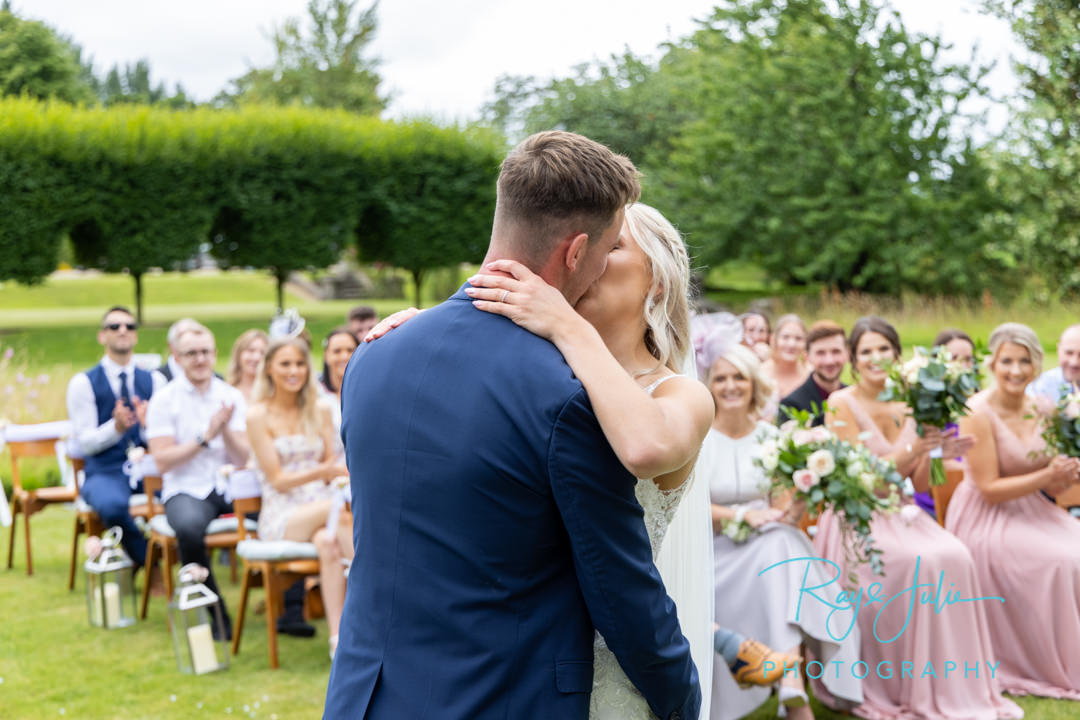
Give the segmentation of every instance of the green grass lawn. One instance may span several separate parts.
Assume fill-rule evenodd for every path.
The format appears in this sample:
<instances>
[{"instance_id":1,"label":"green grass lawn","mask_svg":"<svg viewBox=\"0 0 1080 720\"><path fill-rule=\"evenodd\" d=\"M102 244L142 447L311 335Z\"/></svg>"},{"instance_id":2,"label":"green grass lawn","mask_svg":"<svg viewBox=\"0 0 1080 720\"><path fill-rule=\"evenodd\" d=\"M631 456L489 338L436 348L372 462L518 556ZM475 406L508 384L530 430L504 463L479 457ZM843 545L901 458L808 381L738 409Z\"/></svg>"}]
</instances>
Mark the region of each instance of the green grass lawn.
<instances>
[{"instance_id":1,"label":"green grass lawn","mask_svg":"<svg viewBox=\"0 0 1080 720\"><path fill-rule=\"evenodd\" d=\"M178 672L166 619L166 598L152 598L147 619L129 628L106 631L88 626L84 577L80 568L75 592L65 589L74 515L66 508L51 508L32 517L35 574L25 576L25 552L20 529L14 570L0 570L0 719L65 718L85 719L128 718L248 717L289 719L320 718L330 668L325 621L316 620L317 634L314 639L279 638L281 669L269 670L265 617L251 612L263 591L253 590L240 654L232 658L227 672L191 677ZM240 586L229 583L227 568L214 568L235 620ZM7 551L7 528L3 528L3 553Z\"/></svg>"},{"instance_id":2,"label":"green grass lawn","mask_svg":"<svg viewBox=\"0 0 1080 720\"><path fill-rule=\"evenodd\" d=\"M84 579L81 569L75 592L65 589L73 519L70 509L55 506L31 518L35 565L34 577L26 577L21 527L14 570L0 570L0 686L0 718L22 720L68 718L83 720L251 717L282 720L320 718L329 671L325 620L316 620L317 635L314 639L280 638L280 670L269 670L265 617L251 612L263 591L253 590L240 655L231 658L228 671L196 677L178 673L167 624L165 598L152 598L147 620L128 628L106 631L88 626ZM1030 720L1070 720L1080 715L1080 703L1033 698L1017 698ZM215 566L215 571L235 619L240 587L229 582L227 568ZM776 716L775 698L749 716L755 720L768 720ZM829 711L813 701L817 718L849 717ZM5 527L0 547L7 553L7 534Z\"/></svg>"}]
</instances>

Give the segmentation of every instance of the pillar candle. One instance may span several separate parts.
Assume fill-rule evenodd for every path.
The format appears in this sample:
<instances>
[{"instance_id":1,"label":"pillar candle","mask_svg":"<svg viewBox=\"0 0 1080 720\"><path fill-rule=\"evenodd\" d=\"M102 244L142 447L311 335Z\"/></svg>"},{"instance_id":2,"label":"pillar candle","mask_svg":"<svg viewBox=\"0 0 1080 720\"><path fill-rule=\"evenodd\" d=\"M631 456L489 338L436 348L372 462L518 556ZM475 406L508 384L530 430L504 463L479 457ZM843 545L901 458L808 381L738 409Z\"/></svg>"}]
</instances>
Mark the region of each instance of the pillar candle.
<instances>
[{"instance_id":1,"label":"pillar candle","mask_svg":"<svg viewBox=\"0 0 1080 720\"><path fill-rule=\"evenodd\" d=\"M217 669L218 663L212 631L209 624L202 624L186 630L192 662L194 674L203 674Z\"/></svg>"}]
</instances>

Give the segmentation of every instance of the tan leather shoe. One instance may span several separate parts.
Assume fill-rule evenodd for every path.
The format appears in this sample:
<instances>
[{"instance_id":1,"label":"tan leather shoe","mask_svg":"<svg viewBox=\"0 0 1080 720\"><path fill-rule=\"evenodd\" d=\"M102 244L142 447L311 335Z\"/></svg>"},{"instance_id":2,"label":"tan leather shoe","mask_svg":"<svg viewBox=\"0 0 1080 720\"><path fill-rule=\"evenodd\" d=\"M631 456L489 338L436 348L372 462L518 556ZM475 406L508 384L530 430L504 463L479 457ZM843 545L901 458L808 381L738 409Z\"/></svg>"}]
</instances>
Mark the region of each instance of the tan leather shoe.
<instances>
[{"instance_id":1,"label":"tan leather shoe","mask_svg":"<svg viewBox=\"0 0 1080 720\"><path fill-rule=\"evenodd\" d=\"M799 655L778 652L755 640L747 639L740 645L736 662L731 671L737 683L744 688L753 685L766 686L771 685L782 679L785 667L790 668L795 667L797 672L802 659Z\"/></svg>"}]
</instances>

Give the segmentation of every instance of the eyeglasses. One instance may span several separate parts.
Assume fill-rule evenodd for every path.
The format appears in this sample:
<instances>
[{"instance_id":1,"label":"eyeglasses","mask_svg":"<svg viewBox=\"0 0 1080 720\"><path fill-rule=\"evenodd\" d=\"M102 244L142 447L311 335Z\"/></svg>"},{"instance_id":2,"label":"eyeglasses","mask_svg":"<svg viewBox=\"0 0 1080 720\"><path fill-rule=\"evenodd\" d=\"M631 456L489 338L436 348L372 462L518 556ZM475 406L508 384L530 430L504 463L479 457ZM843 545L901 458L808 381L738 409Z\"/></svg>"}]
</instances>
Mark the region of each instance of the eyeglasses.
<instances>
[{"instance_id":1,"label":"eyeglasses","mask_svg":"<svg viewBox=\"0 0 1080 720\"><path fill-rule=\"evenodd\" d=\"M129 331L135 332L139 326L135 323L111 323L103 325L103 329L114 331L118 331L122 328L125 328Z\"/></svg>"},{"instance_id":2,"label":"eyeglasses","mask_svg":"<svg viewBox=\"0 0 1080 720\"><path fill-rule=\"evenodd\" d=\"M181 353L181 358L190 359L201 356L208 357L214 354L214 349L194 349Z\"/></svg>"}]
</instances>

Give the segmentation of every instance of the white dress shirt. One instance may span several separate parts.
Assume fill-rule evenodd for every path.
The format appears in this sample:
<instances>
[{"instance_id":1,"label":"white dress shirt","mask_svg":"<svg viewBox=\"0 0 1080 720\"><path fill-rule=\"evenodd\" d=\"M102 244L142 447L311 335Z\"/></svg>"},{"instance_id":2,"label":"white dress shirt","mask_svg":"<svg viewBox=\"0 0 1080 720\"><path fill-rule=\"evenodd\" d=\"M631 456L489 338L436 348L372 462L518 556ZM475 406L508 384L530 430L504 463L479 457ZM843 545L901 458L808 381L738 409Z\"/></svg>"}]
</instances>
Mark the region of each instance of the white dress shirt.
<instances>
[{"instance_id":1,"label":"white dress shirt","mask_svg":"<svg viewBox=\"0 0 1080 720\"><path fill-rule=\"evenodd\" d=\"M1061 367L1057 367L1046 371L1027 386L1026 395L1033 397L1045 397L1056 403L1069 393L1075 392L1077 388L1072 384L1065 380Z\"/></svg>"},{"instance_id":2,"label":"white dress shirt","mask_svg":"<svg viewBox=\"0 0 1080 720\"><path fill-rule=\"evenodd\" d=\"M155 392L148 409L146 434L149 441L158 437L173 437L178 444L187 443L206 433L212 416L224 405L234 405L235 409L228 423L228 428L235 432L246 433L246 404L241 391L215 376L206 392L199 392L182 371L174 380ZM190 460L163 474L162 503L180 492L198 499L204 499L217 487L220 469L229 461L223 434L218 434Z\"/></svg>"},{"instance_id":3,"label":"white dress shirt","mask_svg":"<svg viewBox=\"0 0 1080 720\"><path fill-rule=\"evenodd\" d=\"M84 372L79 372L69 382L66 395L67 414L72 423L74 437L81 451L86 455L95 455L116 444L123 435L115 428L115 422L111 417L103 424L99 425L96 400L89 376ZM133 360L124 366L120 366L106 355L101 362L107 380L114 395L118 400L122 396L119 376L122 371L126 373L126 381L130 398L135 399L134 379L136 366ZM155 394L166 385L165 379L157 373L151 373L153 382L153 390Z\"/></svg>"}]
</instances>

